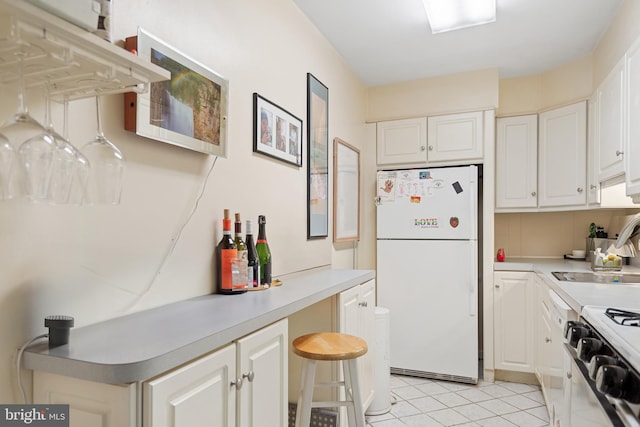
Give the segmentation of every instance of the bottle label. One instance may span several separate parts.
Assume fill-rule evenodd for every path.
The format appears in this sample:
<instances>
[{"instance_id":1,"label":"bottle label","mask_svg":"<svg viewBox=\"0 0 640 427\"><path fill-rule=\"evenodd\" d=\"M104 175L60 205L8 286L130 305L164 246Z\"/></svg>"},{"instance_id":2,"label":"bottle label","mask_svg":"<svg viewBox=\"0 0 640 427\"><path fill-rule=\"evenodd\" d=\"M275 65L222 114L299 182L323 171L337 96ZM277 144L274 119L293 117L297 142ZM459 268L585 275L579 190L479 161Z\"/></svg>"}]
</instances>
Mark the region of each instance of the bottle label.
<instances>
[{"instance_id":1,"label":"bottle label","mask_svg":"<svg viewBox=\"0 0 640 427\"><path fill-rule=\"evenodd\" d=\"M234 265L233 261L237 260L237 249L221 249L221 288L224 290L233 290L233 272L232 266Z\"/></svg>"}]
</instances>

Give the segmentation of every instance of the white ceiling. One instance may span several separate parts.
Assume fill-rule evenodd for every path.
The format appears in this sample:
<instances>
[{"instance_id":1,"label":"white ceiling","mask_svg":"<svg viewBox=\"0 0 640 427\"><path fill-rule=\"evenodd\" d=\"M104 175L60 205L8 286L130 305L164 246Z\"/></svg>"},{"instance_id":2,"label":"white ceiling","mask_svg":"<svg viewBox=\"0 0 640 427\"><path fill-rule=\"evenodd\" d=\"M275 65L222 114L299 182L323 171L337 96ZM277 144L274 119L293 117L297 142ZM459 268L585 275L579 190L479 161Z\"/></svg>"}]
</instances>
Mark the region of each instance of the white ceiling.
<instances>
[{"instance_id":1,"label":"white ceiling","mask_svg":"<svg viewBox=\"0 0 640 427\"><path fill-rule=\"evenodd\" d=\"M612 20L622 0L497 0L497 19L495 23L435 35L431 34L422 0L293 0L302 11L326 37L366 84L371 86L488 68L498 68L501 79L540 73L591 53Z\"/></svg>"}]
</instances>

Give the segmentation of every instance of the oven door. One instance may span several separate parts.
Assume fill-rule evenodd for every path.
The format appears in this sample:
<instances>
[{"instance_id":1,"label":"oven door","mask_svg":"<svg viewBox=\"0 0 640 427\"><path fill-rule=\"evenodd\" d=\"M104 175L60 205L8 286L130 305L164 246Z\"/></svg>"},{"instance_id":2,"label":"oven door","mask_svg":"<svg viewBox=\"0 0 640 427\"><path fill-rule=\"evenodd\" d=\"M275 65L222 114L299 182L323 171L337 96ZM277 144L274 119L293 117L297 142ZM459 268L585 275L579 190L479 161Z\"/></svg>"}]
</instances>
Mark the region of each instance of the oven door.
<instances>
[{"instance_id":1,"label":"oven door","mask_svg":"<svg viewBox=\"0 0 640 427\"><path fill-rule=\"evenodd\" d=\"M603 394L599 393L595 387L595 382L589 377L587 366L581 360L577 359L574 351L572 351L571 347L565 344L566 365L568 369L567 377L570 378L570 385L565 389L566 395L566 404L565 409L568 413L563 418L564 423L563 426L582 427L625 427L613 407Z\"/></svg>"}]
</instances>

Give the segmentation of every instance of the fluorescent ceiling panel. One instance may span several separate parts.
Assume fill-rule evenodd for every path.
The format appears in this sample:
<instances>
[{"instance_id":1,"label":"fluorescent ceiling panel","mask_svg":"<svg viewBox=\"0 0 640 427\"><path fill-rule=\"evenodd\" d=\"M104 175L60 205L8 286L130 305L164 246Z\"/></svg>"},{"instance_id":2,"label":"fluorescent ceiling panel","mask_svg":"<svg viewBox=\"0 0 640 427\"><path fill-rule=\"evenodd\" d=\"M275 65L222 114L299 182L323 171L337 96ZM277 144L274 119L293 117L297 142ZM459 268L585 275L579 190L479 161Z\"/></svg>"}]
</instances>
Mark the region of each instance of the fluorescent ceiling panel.
<instances>
[{"instance_id":1,"label":"fluorescent ceiling panel","mask_svg":"<svg viewBox=\"0 0 640 427\"><path fill-rule=\"evenodd\" d=\"M424 5L431 28L433 34L494 22L496 19L496 0L423 0Z\"/></svg>"}]
</instances>

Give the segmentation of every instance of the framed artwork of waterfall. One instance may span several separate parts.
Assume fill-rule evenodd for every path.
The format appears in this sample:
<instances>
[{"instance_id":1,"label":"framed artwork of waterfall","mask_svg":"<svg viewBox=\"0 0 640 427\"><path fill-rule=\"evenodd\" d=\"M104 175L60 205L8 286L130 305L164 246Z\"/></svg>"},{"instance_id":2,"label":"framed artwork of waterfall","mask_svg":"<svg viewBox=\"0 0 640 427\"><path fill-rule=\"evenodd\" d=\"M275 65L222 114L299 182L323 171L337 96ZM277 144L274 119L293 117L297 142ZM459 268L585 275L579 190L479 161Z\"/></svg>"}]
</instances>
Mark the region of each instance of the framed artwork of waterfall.
<instances>
[{"instance_id":1,"label":"framed artwork of waterfall","mask_svg":"<svg viewBox=\"0 0 640 427\"><path fill-rule=\"evenodd\" d=\"M170 72L170 80L150 83L148 90L141 94L125 93L125 129L133 131L142 136L200 152L222 157L226 157L227 119L229 88L228 81L202 64L186 56L167 44L139 28L137 36L126 38L125 48L130 51L136 51L139 56L146 58L152 63Z\"/></svg>"}]
</instances>

